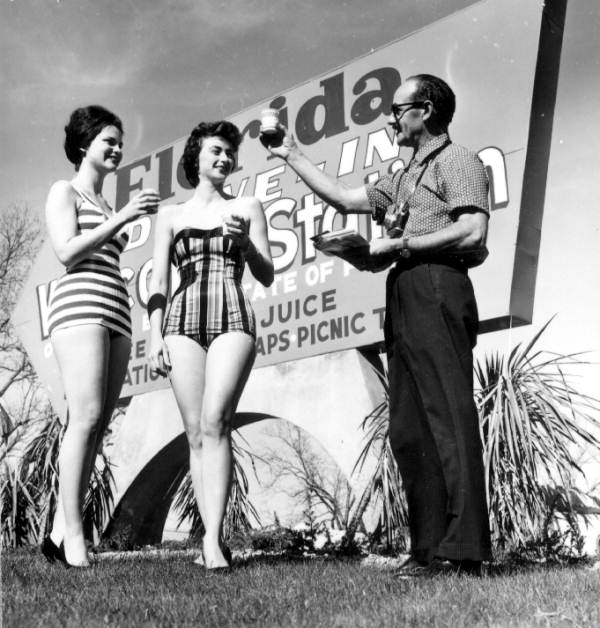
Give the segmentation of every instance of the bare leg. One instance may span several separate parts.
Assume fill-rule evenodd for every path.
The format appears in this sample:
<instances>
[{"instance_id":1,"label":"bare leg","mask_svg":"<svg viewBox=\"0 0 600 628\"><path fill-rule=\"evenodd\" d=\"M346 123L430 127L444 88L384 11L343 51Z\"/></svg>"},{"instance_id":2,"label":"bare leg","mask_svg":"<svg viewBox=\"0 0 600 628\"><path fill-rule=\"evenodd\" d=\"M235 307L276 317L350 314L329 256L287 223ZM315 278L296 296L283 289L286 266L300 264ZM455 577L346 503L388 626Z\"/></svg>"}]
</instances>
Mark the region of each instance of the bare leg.
<instances>
[{"instance_id":1,"label":"bare leg","mask_svg":"<svg viewBox=\"0 0 600 628\"><path fill-rule=\"evenodd\" d=\"M251 369L255 354L255 346L253 338L246 334L238 332L230 332L217 337L209 347L206 364L205 390L201 421L201 427L203 448L201 476L206 512L204 545L203 550L207 568L226 566L227 562L223 556L220 544L223 523L230 492L232 469L231 434L231 424L238 401Z\"/></svg>"},{"instance_id":2,"label":"bare leg","mask_svg":"<svg viewBox=\"0 0 600 628\"><path fill-rule=\"evenodd\" d=\"M60 499L64 516L64 539L65 555L69 564L85 566L89 564L84 536L82 518L82 494L89 480L87 460L91 449L95 446L98 430L101 425L106 385L106 373L109 350L108 331L100 325L83 325L57 331L52 338L53 349L61 372L69 414L68 423L59 453Z\"/></svg>"},{"instance_id":3,"label":"bare leg","mask_svg":"<svg viewBox=\"0 0 600 628\"><path fill-rule=\"evenodd\" d=\"M230 426L237 402L250 371L254 357L254 340L246 334L235 332L220 335L206 352L195 342L185 336L167 336L166 340L172 363L171 382L185 424L190 446L190 470L196 498L205 529L204 546L204 555L208 569L227 565L219 544L231 481L231 457Z\"/></svg>"},{"instance_id":4,"label":"bare leg","mask_svg":"<svg viewBox=\"0 0 600 628\"><path fill-rule=\"evenodd\" d=\"M107 428L118 400L127 369L131 346L131 340L123 335L119 335L110 339L110 350L106 372L106 391L103 411L102 422L96 433L95 445L90 448L86 460L86 467L82 476L80 500L83 505L93 467L102 442L103 435ZM61 495L60 490L57 499L57 504L50 536L52 540L57 546L64 540L65 526Z\"/></svg>"},{"instance_id":5,"label":"bare leg","mask_svg":"<svg viewBox=\"0 0 600 628\"><path fill-rule=\"evenodd\" d=\"M186 336L169 335L165 337L172 365L170 376L171 383L185 427L190 449L190 473L195 496L202 521L205 525L206 513L201 479L202 457L203 451L200 425L204 392L206 352L200 345Z\"/></svg>"},{"instance_id":6,"label":"bare leg","mask_svg":"<svg viewBox=\"0 0 600 628\"><path fill-rule=\"evenodd\" d=\"M127 370L131 348L131 341L127 336L117 335L109 338L109 352L105 376L105 393L101 421L95 434L95 441L88 451L84 479L81 489L82 490L80 498L83 506L96 460L101 447L104 435L109 424L120 394Z\"/></svg>"}]
</instances>

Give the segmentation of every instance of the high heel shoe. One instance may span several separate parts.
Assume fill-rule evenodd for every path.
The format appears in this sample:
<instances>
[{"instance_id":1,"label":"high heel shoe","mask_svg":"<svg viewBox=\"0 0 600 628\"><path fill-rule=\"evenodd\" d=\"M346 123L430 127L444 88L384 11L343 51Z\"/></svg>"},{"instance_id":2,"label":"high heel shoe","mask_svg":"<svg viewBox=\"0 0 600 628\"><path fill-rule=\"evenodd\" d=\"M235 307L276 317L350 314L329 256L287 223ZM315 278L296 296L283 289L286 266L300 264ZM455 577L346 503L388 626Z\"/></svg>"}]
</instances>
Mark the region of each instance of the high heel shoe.
<instances>
[{"instance_id":1,"label":"high heel shoe","mask_svg":"<svg viewBox=\"0 0 600 628\"><path fill-rule=\"evenodd\" d=\"M62 542L58 548L58 555L56 556L59 561L62 562L65 568L86 569L91 567L90 563L84 564L72 564L67 561L64 546L64 542Z\"/></svg>"},{"instance_id":2,"label":"high heel shoe","mask_svg":"<svg viewBox=\"0 0 600 628\"><path fill-rule=\"evenodd\" d=\"M228 559L226 555L225 556L225 551L222 550L225 557L228 563L227 565L214 567L208 567L203 548L201 550L202 563L206 571L209 571L215 573L223 572L227 572L231 569L231 565L230 558ZM231 553L229 550L229 556L231 558ZM198 565L201 562L196 561Z\"/></svg>"},{"instance_id":3,"label":"high heel shoe","mask_svg":"<svg viewBox=\"0 0 600 628\"><path fill-rule=\"evenodd\" d=\"M231 567L232 561L232 553L230 549L227 545L224 544L220 545L223 556L229 565L226 567L221 567L216 569L226 569ZM203 549L200 550L200 555L194 562L194 564L206 567L206 561L205 561Z\"/></svg>"},{"instance_id":4,"label":"high heel shoe","mask_svg":"<svg viewBox=\"0 0 600 628\"><path fill-rule=\"evenodd\" d=\"M44 537L44 539L40 548L41 552L48 562L53 563L57 560L61 560L61 554L60 549L52 540L50 536Z\"/></svg>"},{"instance_id":5,"label":"high heel shoe","mask_svg":"<svg viewBox=\"0 0 600 628\"><path fill-rule=\"evenodd\" d=\"M223 555L229 566L231 566L232 560L232 553L230 549L227 545L223 544L221 548Z\"/></svg>"},{"instance_id":6,"label":"high heel shoe","mask_svg":"<svg viewBox=\"0 0 600 628\"><path fill-rule=\"evenodd\" d=\"M70 568L71 564L67 561L65 552L64 543L62 541L59 547L59 552L58 559L62 562L66 569Z\"/></svg>"}]
</instances>

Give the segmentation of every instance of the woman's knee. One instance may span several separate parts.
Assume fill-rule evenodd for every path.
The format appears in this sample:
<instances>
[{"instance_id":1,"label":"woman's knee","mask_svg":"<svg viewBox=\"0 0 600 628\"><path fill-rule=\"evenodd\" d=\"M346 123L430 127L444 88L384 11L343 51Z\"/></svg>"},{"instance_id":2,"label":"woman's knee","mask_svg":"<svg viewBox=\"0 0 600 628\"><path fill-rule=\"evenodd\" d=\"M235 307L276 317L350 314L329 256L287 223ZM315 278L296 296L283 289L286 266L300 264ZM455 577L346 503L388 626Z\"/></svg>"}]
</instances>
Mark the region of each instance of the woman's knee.
<instances>
[{"instance_id":1,"label":"woman's knee","mask_svg":"<svg viewBox=\"0 0 600 628\"><path fill-rule=\"evenodd\" d=\"M202 432L200 424L201 422L199 417L193 420L188 417L186 420L186 433L188 441L189 446L192 451L199 450L202 448Z\"/></svg>"},{"instance_id":2,"label":"woman's knee","mask_svg":"<svg viewBox=\"0 0 600 628\"><path fill-rule=\"evenodd\" d=\"M201 427L202 434L204 438L220 439L226 437L230 433L231 419L231 413L227 410L209 410L202 416Z\"/></svg>"}]
</instances>

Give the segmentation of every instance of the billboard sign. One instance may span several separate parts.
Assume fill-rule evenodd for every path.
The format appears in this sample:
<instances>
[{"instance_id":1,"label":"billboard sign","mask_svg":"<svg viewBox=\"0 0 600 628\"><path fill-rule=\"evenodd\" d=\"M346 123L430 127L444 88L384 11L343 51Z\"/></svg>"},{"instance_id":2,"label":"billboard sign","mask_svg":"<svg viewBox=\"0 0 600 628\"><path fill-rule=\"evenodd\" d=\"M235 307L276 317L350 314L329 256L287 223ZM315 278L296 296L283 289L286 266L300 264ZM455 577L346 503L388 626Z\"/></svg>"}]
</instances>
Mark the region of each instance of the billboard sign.
<instances>
[{"instance_id":1,"label":"billboard sign","mask_svg":"<svg viewBox=\"0 0 600 628\"><path fill-rule=\"evenodd\" d=\"M326 257L314 249L310 238L318 232L351 225L369 239L382 234L368 215L340 216L311 192L286 163L270 156L258 140L260 111L267 107L275 108L309 158L353 187L405 167L411 155L397 148L386 122L395 89L411 74L425 72L444 77L457 93L457 111L449 132L454 141L476 151L486 166L490 182L491 217L488 246L491 254L485 264L471 272L479 304L483 332L530 320L538 255L534 239L523 237L523 224L541 217L543 202L544 163L535 171L527 166L528 157L548 139L551 128L541 128L534 115L541 101L536 95L541 65L556 76L558 63L544 43L543 0L524 3L514 0L488 0L456 13L402 39L227 118L244 132L237 169L227 181L232 195L256 195L264 205L275 268L275 281L266 289L247 272L243 285L253 304L257 320L257 367L382 342L385 273L362 273L337 258ZM134 337L130 366L123 392L123 397L166 386L169 382L152 376L146 363L149 329L145 308L152 265L152 218L146 217L132 225L131 240L120 261L129 287ZM63 272L46 242L12 318L39 374L49 387L56 406L63 397L47 330L47 312L54 281ZM155 187L165 204L181 203L192 194L179 162L185 142L184 137L120 167L115 176L106 182L105 195L118 210L141 188ZM532 191L526 209L522 205L528 175ZM553 107L553 100L545 94L544 107Z\"/></svg>"}]
</instances>

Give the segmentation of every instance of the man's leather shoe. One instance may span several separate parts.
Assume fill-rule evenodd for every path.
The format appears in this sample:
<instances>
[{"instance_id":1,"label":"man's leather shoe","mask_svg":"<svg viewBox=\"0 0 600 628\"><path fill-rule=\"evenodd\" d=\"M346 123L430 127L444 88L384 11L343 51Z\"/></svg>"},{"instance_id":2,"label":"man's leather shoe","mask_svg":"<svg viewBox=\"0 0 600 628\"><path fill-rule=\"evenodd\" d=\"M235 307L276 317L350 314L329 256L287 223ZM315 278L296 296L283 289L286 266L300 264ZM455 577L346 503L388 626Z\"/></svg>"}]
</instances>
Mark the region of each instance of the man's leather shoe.
<instances>
[{"instance_id":1,"label":"man's leather shoe","mask_svg":"<svg viewBox=\"0 0 600 628\"><path fill-rule=\"evenodd\" d=\"M410 558L393 574L400 579L429 578L441 575L457 575L482 576L482 569L481 562L477 561L453 561L436 557L429 564L425 564Z\"/></svg>"},{"instance_id":2,"label":"man's leather shoe","mask_svg":"<svg viewBox=\"0 0 600 628\"><path fill-rule=\"evenodd\" d=\"M428 564L418 561L410 556L394 573L394 576L402 579L415 578L423 575L428 566Z\"/></svg>"}]
</instances>

